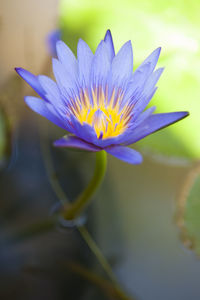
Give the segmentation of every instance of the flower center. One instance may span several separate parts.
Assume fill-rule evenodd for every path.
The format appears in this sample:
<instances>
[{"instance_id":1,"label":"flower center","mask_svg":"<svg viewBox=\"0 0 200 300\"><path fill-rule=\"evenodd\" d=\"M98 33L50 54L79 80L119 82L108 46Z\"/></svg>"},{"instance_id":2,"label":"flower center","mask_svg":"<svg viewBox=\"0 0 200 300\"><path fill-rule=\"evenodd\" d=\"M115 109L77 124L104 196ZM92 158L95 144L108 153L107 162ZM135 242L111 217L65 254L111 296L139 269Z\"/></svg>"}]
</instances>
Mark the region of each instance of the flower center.
<instances>
[{"instance_id":1,"label":"flower center","mask_svg":"<svg viewBox=\"0 0 200 300\"><path fill-rule=\"evenodd\" d=\"M81 124L86 123L93 127L99 139L104 139L117 136L123 133L127 127L130 116L129 117L130 107L127 105L122 105L123 94L118 91L117 94L114 89L109 100L106 91L104 94L103 88L97 88L92 91L92 104L87 91L79 93L81 94L76 99L76 101L73 101L73 105L71 106L72 112Z\"/></svg>"}]
</instances>

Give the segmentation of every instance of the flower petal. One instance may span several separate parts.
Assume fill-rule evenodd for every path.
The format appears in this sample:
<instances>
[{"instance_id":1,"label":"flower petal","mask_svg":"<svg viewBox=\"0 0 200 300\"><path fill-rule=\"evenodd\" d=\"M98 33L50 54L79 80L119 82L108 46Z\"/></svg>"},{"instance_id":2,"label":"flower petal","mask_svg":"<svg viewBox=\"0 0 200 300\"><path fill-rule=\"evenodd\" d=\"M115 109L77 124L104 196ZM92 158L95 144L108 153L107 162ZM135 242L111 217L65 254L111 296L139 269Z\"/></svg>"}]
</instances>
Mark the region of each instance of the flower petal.
<instances>
[{"instance_id":1,"label":"flower petal","mask_svg":"<svg viewBox=\"0 0 200 300\"><path fill-rule=\"evenodd\" d=\"M138 67L140 68L144 66L146 64L150 62L151 63L151 67L149 71L150 73L154 71L152 70L154 70L157 63L158 59L160 55L161 49L161 47L160 47L156 49L143 61L143 63Z\"/></svg>"},{"instance_id":2,"label":"flower petal","mask_svg":"<svg viewBox=\"0 0 200 300\"><path fill-rule=\"evenodd\" d=\"M78 67L79 74L79 78L81 85L83 85L88 86L89 84L90 75L92 62L94 56L91 50L87 44L81 39L80 38L78 44L77 49Z\"/></svg>"},{"instance_id":3,"label":"flower petal","mask_svg":"<svg viewBox=\"0 0 200 300\"><path fill-rule=\"evenodd\" d=\"M111 66L110 61L108 56L107 47L104 41L101 41L97 48L93 59L91 71L91 79L94 85L97 86L97 85L105 83L106 80Z\"/></svg>"},{"instance_id":4,"label":"flower petal","mask_svg":"<svg viewBox=\"0 0 200 300\"><path fill-rule=\"evenodd\" d=\"M152 115L150 116L143 122L137 127L134 130L132 134L129 134L128 140L122 144L126 145L129 145L134 143L151 134L154 132L166 127L184 118L190 114L187 112L173 112L171 113L164 113Z\"/></svg>"},{"instance_id":5,"label":"flower petal","mask_svg":"<svg viewBox=\"0 0 200 300\"><path fill-rule=\"evenodd\" d=\"M121 160L131 164L138 164L142 163L142 156L140 153L133 149L126 147L118 145L119 146L111 146L104 149L106 152L112 155Z\"/></svg>"},{"instance_id":6,"label":"flower petal","mask_svg":"<svg viewBox=\"0 0 200 300\"><path fill-rule=\"evenodd\" d=\"M42 87L44 91L46 96L51 103L55 105L60 105L60 103L62 103L60 92L56 83L50 78L44 75L39 75L38 78L39 82Z\"/></svg>"},{"instance_id":7,"label":"flower petal","mask_svg":"<svg viewBox=\"0 0 200 300\"><path fill-rule=\"evenodd\" d=\"M157 87L148 95L146 95L142 94L138 99L138 100L135 105L133 109L133 114L134 116L132 120L135 121L136 121L138 117L143 111L149 103L153 97L157 89Z\"/></svg>"},{"instance_id":8,"label":"flower petal","mask_svg":"<svg viewBox=\"0 0 200 300\"><path fill-rule=\"evenodd\" d=\"M126 80L130 77L133 71L133 55L131 41L129 41L123 45L117 54L114 58L112 62L112 83L115 85L120 86L118 85L123 85Z\"/></svg>"},{"instance_id":9,"label":"flower petal","mask_svg":"<svg viewBox=\"0 0 200 300\"><path fill-rule=\"evenodd\" d=\"M130 102L136 103L138 98L137 94L138 95L140 95L147 80L149 72L151 66L149 62L142 67L135 70L137 71L135 71L132 76L131 74L130 80L127 86L127 89L126 89L123 101L123 103L127 103L127 101L132 101Z\"/></svg>"},{"instance_id":10,"label":"flower petal","mask_svg":"<svg viewBox=\"0 0 200 300\"><path fill-rule=\"evenodd\" d=\"M70 75L66 70L59 60L58 60L54 58L53 57L52 62L54 75L56 79L58 86L63 96L64 96L67 98L71 96L72 96L72 91L76 91L77 89L76 83Z\"/></svg>"},{"instance_id":11,"label":"flower petal","mask_svg":"<svg viewBox=\"0 0 200 300\"><path fill-rule=\"evenodd\" d=\"M59 40L56 44L57 55L59 60L63 65L68 73L73 77L73 79L77 78L78 68L77 61L72 51L71 50L63 41Z\"/></svg>"},{"instance_id":12,"label":"flower petal","mask_svg":"<svg viewBox=\"0 0 200 300\"><path fill-rule=\"evenodd\" d=\"M22 68L15 68L16 72L33 88L43 99L44 95L44 91L40 84L38 80L38 77L26 70Z\"/></svg>"},{"instance_id":13,"label":"flower petal","mask_svg":"<svg viewBox=\"0 0 200 300\"><path fill-rule=\"evenodd\" d=\"M157 70L153 76L153 79L151 76L148 82L149 77L153 71L155 67L160 54L161 48L158 48L152 52L136 70L130 78L130 80L127 86L127 89L124 96L124 102L128 101L132 101L137 102L139 94L140 96L142 92L144 87L147 82L152 83L156 76L161 72L160 75L162 73L160 69ZM136 100L133 100L133 96L134 98ZM158 77L157 81L160 78Z\"/></svg>"},{"instance_id":14,"label":"flower petal","mask_svg":"<svg viewBox=\"0 0 200 300\"><path fill-rule=\"evenodd\" d=\"M52 109L57 112L58 116L61 118L64 116L66 119L66 112L67 106L62 99L61 94L56 83L53 80L46 76L42 75L38 76L38 78L41 85L45 92L45 96L48 101L50 104L49 108L50 108L51 111Z\"/></svg>"},{"instance_id":15,"label":"flower petal","mask_svg":"<svg viewBox=\"0 0 200 300\"><path fill-rule=\"evenodd\" d=\"M104 41L107 47L107 49L110 61L112 61L115 55L115 53L113 41L112 36L110 30L107 30L106 35L105 33Z\"/></svg>"},{"instance_id":16,"label":"flower petal","mask_svg":"<svg viewBox=\"0 0 200 300\"><path fill-rule=\"evenodd\" d=\"M140 114L135 122L133 122L133 127L131 128L135 128L136 127L143 122L151 115L152 115L156 108L156 106L153 106L149 108L144 111Z\"/></svg>"},{"instance_id":17,"label":"flower petal","mask_svg":"<svg viewBox=\"0 0 200 300\"><path fill-rule=\"evenodd\" d=\"M95 133L94 128L86 123L80 124L80 123L72 114L71 116L71 123L74 129L74 134L76 135L85 141L86 141L93 144L93 140L94 141L97 139L96 132Z\"/></svg>"},{"instance_id":18,"label":"flower petal","mask_svg":"<svg viewBox=\"0 0 200 300\"><path fill-rule=\"evenodd\" d=\"M151 67L150 61L149 63L147 63L142 66L137 68L131 77L130 83L133 87L135 85L137 87L143 87L143 86L146 81L148 77L149 71Z\"/></svg>"},{"instance_id":19,"label":"flower petal","mask_svg":"<svg viewBox=\"0 0 200 300\"><path fill-rule=\"evenodd\" d=\"M47 43L48 49L51 55L52 56L56 57L57 56L56 49L56 45L57 41L61 40L61 31L57 29L58 30L55 30L51 32L50 33L47 37Z\"/></svg>"},{"instance_id":20,"label":"flower petal","mask_svg":"<svg viewBox=\"0 0 200 300\"><path fill-rule=\"evenodd\" d=\"M56 112L54 115L53 111L53 107L51 105L52 109L51 111L50 111L47 106L47 104L45 101L35 97L30 96L26 96L25 99L26 104L35 112L41 115L58 126L64 129L68 129L65 125L56 115Z\"/></svg>"},{"instance_id":21,"label":"flower petal","mask_svg":"<svg viewBox=\"0 0 200 300\"><path fill-rule=\"evenodd\" d=\"M136 120L138 116L146 107L149 103L153 97L157 89L155 86L161 75L164 69L165 68L159 68L154 72L152 73L145 83L145 84L140 96L139 95L137 101L135 101L134 114L134 120Z\"/></svg>"},{"instance_id":22,"label":"flower petal","mask_svg":"<svg viewBox=\"0 0 200 300\"><path fill-rule=\"evenodd\" d=\"M150 94L153 90L155 86L163 72L164 68L160 68L158 69L152 73L152 74L148 79L145 84L144 91L143 89L143 94L147 94L146 95Z\"/></svg>"},{"instance_id":23,"label":"flower petal","mask_svg":"<svg viewBox=\"0 0 200 300\"><path fill-rule=\"evenodd\" d=\"M150 94L152 94L154 90L154 88L160 77L164 69L165 68L161 68L157 69L152 75L152 72L155 66L155 61L152 63L146 59L136 70L131 77L131 78L128 84L127 89L125 93L123 102L130 101L134 101L135 104L141 94L143 95L143 99L148 98L149 98ZM158 56L158 49L161 49L159 48L154 51L154 55L152 55L151 53L150 58L151 61L151 55L154 56L153 57L157 54ZM135 100L132 100L134 96ZM142 110L146 107L145 105ZM141 100L140 103L141 105Z\"/></svg>"},{"instance_id":24,"label":"flower petal","mask_svg":"<svg viewBox=\"0 0 200 300\"><path fill-rule=\"evenodd\" d=\"M59 147L74 148L81 149L83 150L96 152L101 150L103 150L99 148L89 143L88 143L77 137L72 135L67 135L54 142L54 146Z\"/></svg>"}]
</instances>

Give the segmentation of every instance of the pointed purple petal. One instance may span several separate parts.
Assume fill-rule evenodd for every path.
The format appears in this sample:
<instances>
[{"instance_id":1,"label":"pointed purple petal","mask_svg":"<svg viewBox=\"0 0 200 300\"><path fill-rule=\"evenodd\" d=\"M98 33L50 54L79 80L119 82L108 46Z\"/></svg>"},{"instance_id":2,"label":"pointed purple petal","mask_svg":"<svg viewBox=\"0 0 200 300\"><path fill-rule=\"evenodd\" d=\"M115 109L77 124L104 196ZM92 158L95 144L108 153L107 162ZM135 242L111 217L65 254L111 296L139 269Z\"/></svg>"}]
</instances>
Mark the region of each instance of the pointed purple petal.
<instances>
[{"instance_id":1,"label":"pointed purple petal","mask_svg":"<svg viewBox=\"0 0 200 300\"><path fill-rule=\"evenodd\" d=\"M160 55L161 49L161 47L160 47L156 49L143 61L143 63L138 67L140 68L144 66L146 64L150 62L151 63L151 67L149 71L150 73L154 71L152 70L154 70L157 63L158 59Z\"/></svg>"},{"instance_id":2,"label":"pointed purple petal","mask_svg":"<svg viewBox=\"0 0 200 300\"><path fill-rule=\"evenodd\" d=\"M96 132L95 132L93 127L86 123L81 124L72 114L71 116L71 123L74 129L74 131L75 135L76 135L85 141L86 141L93 144L93 142L96 138L97 140Z\"/></svg>"},{"instance_id":3,"label":"pointed purple petal","mask_svg":"<svg viewBox=\"0 0 200 300\"><path fill-rule=\"evenodd\" d=\"M143 122L151 115L152 115L156 108L156 106L153 106L147 109L138 116L137 120L136 120L133 128L137 127L137 126Z\"/></svg>"},{"instance_id":4,"label":"pointed purple petal","mask_svg":"<svg viewBox=\"0 0 200 300\"><path fill-rule=\"evenodd\" d=\"M149 103L153 97L157 89L155 86L161 75L164 69L165 68L160 68L156 70L156 71L152 73L145 83L143 90L141 93L142 94L138 97L135 98L138 99L134 102L136 102L134 109L133 108L135 118L133 119L137 119L137 117L146 107Z\"/></svg>"},{"instance_id":5,"label":"pointed purple petal","mask_svg":"<svg viewBox=\"0 0 200 300\"><path fill-rule=\"evenodd\" d=\"M112 36L110 30L107 30L105 37L104 36L104 41L107 47L107 49L110 61L112 61L115 55L115 53L113 41Z\"/></svg>"},{"instance_id":6,"label":"pointed purple petal","mask_svg":"<svg viewBox=\"0 0 200 300\"><path fill-rule=\"evenodd\" d=\"M62 41L61 40L56 43L56 45L57 55L59 60L63 65L68 73L73 77L73 79L77 78L78 68L77 61L73 53L69 47Z\"/></svg>"},{"instance_id":7,"label":"pointed purple petal","mask_svg":"<svg viewBox=\"0 0 200 300\"><path fill-rule=\"evenodd\" d=\"M25 99L26 104L35 112L41 115L58 126L64 129L68 129L66 127L60 119L56 116L56 111L54 114L53 111L54 111L52 106L51 105L52 110L50 111L47 106L47 104L44 100L34 97L30 96L26 96ZM49 103L48 105L50 105Z\"/></svg>"},{"instance_id":8,"label":"pointed purple petal","mask_svg":"<svg viewBox=\"0 0 200 300\"><path fill-rule=\"evenodd\" d=\"M75 82L68 72L66 70L60 61L54 58L52 59L53 71L54 75L60 91L62 92L62 94L66 96L66 98L70 95L71 97L71 91L77 91L77 87Z\"/></svg>"},{"instance_id":9,"label":"pointed purple petal","mask_svg":"<svg viewBox=\"0 0 200 300\"><path fill-rule=\"evenodd\" d=\"M150 77L150 79L148 79L155 67L160 54L161 48L158 48L152 52L143 62L135 71L131 77L127 87L127 89L124 96L124 100L125 102L134 97L136 93L140 95L143 90L144 87L145 89L145 85L148 81L151 86L154 80L156 85L156 78L158 81L159 77L158 75L161 75L163 69L159 69L155 72L154 73L153 77ZM137 97L136 97L135 101L136 102L137 101Z\"/></svg>"},{"instance_id":10,"label":"pointed purple petal","mask_svg":"<svg viewBox=\"0 0 200 300\"><path fill-rule=\"evenodd\" d=\"M38 77L26 70L22 68L15 68L16 72L33 88L43 99L44 95L44 91L40 84L38 80Z\"/></svg>"},{"instance_id":11,"label":"pointed purple petal","mask_svg":"<svg viewBox=\"0 0 200 300\"><path fill-rule=\"evenodd\" d=\"M133 116L134 114L133 120L136 121L139 116L143 111L149 103L153 97L157 89L157 87L152 91L149 95L144 95L143 93L136 103L133 109Z\"/></svg>"},{"instance_id":12,"label":"pointed purple petal","mask_svg":"<svg viewBox=\"0 0 200 300\"><path fill-rule=\"evenodd\" d=\"M128 101L133 100L133 97L135 97L134 103L135 102L137 102L137 99L136 94L141 94L141 93L149 75L149 71L151 66L150 63L146 63L148 64L143 65L143 67L136 69L132 76L131 74L130 80L126 89L123 101L125 103Z\"/></svg>"},{"instance_id":13,"label":"pointed purple petal","mask_svg":"<svg viewBox=\"0 0 200 300\"><path fill-rule=\"evenodd\" d=\"M133 71L133 57L132 46L130 41L129 41L123 45L117 54L114 58L112 62L112 80L113 84L118 85L118 86L124 83L131 75Z\"/></svg>"},{"instance_id":14,"label":"pointed purple petal","mask_svg":"<svg viewBox=\"0 0 200 300\"><path fill-rule=\"evenodd\" d=\"M134 129L132 134L129 134L129 136L126 142L124 142L124 145L129 145L134 143L151 134L154 132L166 127L188 116L190 114L187 112L174 112L170 113L164 113L152 115L149 117L142 123L137 127L135 128Z\"/></svg>"},{"instance_id":15,"label":"pointed purple petal","mask_svg":"<svg viewBox=\"0 0 200 300\"><path fill-rule=\"evenodd\" d=\"M46 76L42 75L41 75L37 77L39 78L38 79L45 92L45 96L47 100L47 102L46 104L49 109L55 111L58 116L61 120L62 118L66 119L66 104L62 99L61 94L56 83L53 80ZM49 102L49 107L48 105Z\"/></svg>"},{"instance_id":16,"label":"pointed purple petal","mask_svg":"<svg viewBox=\"0 0 200 300\"><path fill-rule=\"evenodd\" d=\"M96 85L100 84L106 81L108 74L109 71L111 66L110 61L108 56L107 47L104 41L101 41L96 50L93 60L91 70L91 78L92 82Z\"/></svg>"},{"instance_id":17,"label":"pointed purple petal","mask_svg":"<svg viewBox=\"0 0 200 300\"><path fill-rule=\"evenodd\" d=\"M54 142L54 146L58 147L75 148L83 150L96 152L101 150L103 150L91 144L86 142L79 138L75 136L69 135L67 135L58 140Z\"/></svg>"},{"instance_id":18,"label":"pointed purple petal","mask_svg":"<svg viewBox=\"0 0 200 300\"><path fill-rule=\"evenodd\" d=\"M142 156L140 153L133 149L126 147L118 145L119 146L111 146L104 149L106 152L112 155L121 160L131 164L138 164L142 163Z\"/></svg>"},{"instance_id":19,"label":"pointed purple petal","mask_svg":"<svg viewBox=\"0 0 200 300\"><path fill-rule=\"evenodd\" d=\"M81 85L83 85L88 86L89 84L90 75L92 62L94 56L91 50L87 44L81 39L80 38L78 44L77 49L78 67L79 74L79 78Z\"/></svg>"},{"instance_id":20,"label":"pointed purple petal","mask_svg":"<svg viewBox=\"0 0 200 300\"><path fill-rule=\"evenodd\" d=\"M145 85L143 92L143 94L147 95L151 93L159 79L162 74L164 70L164 68L160 68L158 69L152 73L146 82Z\"/></svg>"},{"instance_id":21,"label":"pointed purple petal","mask_svg":"<svg viewBox=\"0 0 200 300\"><path fill-rule=\"evenodd\" d=\"M47 98L54 106L60 105L64 103L62 102L60 92L56 83L50 78L44 75L39 75L38 78L39 82L43 89Z\"/></svg>"}]
</instances>

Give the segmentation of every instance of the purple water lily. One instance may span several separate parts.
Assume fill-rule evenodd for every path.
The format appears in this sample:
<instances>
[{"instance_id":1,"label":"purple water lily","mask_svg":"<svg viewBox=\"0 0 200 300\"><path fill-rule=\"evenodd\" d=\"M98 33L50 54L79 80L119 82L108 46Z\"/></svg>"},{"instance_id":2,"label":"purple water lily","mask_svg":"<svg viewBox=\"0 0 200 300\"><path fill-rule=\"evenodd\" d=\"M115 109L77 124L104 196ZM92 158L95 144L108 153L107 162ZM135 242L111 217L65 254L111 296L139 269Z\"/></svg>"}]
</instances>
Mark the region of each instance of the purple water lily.
<instances>
[{"instance_id":1,"label":"purple water lily","mask_svg":"<svg viewBox=\"0 0 200 300\"><path fill-rule=\"evenodd\" d=\"M104 39L99 44L94 55L84 40L79 40L77 48L77 59L65 43L60 40L56 44L57 55L58 59L53 58L53 70L56 82L47 77L42 75L36 76L21 68L16 68L17 73L37 92L42 99L30 96L25 97L25 101L32 110L45 117L52 122L69 132L69 134L54 142L55 146L60 147L77 148L94 152L104 150L108 153L126 162L133 164L138 164L142 162L142 156L134 149L127 147L148 135L177 121L182 119L188 115L188 112L177 112L157 114L153 114L155 107L151 107L145 110L146 107L154 95L157 88L156 84L163 71L163 67L154 71L156 65L160 54L160 48L158 48L144 60L144 61L133 73L133 59L132 46L130 41L124 44L115 56L115 52L111 33L108 29Z\"/></svg>"}]
</instances>

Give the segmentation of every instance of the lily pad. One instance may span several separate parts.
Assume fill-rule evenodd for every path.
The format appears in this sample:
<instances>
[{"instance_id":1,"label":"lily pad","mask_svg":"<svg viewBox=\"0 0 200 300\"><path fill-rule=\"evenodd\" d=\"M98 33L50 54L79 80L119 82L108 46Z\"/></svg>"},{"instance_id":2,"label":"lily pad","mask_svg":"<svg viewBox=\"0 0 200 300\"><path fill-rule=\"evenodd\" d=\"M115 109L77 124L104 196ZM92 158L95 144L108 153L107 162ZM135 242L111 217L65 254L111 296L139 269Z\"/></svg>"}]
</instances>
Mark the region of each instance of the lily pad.
<instances>
[{"instance_id":1,"label":"lily pad","mask_svg":"<svg viewBox=\"0 0 200 300\"><path fill-rule=\"evenodd\" d=\"M179 196L178 200L177 223L180 229L181 233L181 238L184 244L191 249L195 251L198 256L200 255L200 162L198 162L192 169L187 176Z\"/></svg>"}]
</instances>

